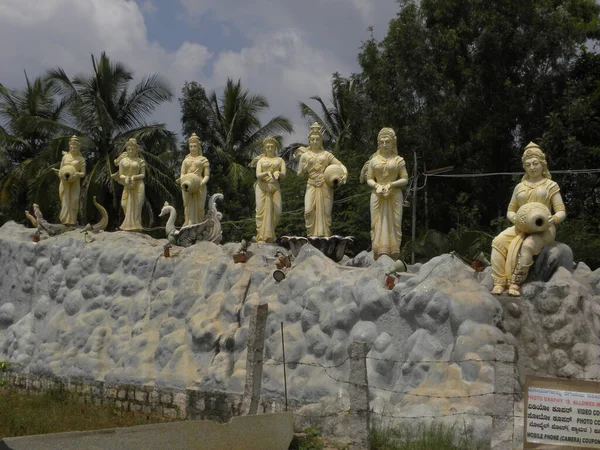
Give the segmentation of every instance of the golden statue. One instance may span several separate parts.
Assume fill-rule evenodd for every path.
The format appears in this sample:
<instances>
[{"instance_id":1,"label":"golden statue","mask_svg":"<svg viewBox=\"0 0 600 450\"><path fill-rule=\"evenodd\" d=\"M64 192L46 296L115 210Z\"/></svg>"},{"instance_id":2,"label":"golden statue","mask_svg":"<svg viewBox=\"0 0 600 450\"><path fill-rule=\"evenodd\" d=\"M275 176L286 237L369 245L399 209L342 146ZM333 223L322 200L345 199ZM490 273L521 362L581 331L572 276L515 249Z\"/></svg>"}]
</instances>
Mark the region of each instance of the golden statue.
<instances>
[{"instance_id":1,"label":"golden statue","mask_svg":"<svg viewBox=\"0 0 600 450\"><path fill-rule=\"evenodd\" d=\"M80 193L80 181L85 176L86 168L86 163L81 153L81 145L77 137L73 136L69 141L69 152L63 152L60 169L53 169L60 178L59 191L59 195L61 203L61 209L59 219L62 224L69 225L76 225L79 207Z\"/></svg>"},{"instance_id":2,"label":"golden statue","mask_svg":"<svg viewBox=\"0 0 600 450\"><path fill-rule=\"evenodd\" d=\"M558 184L552 180L548 170L545 155L536 143L530 142L525 148L522 158L523 167L526 172L521 181L515 188L508 208L507 217L514 225L501 232L493 241L491 257L493 285L492 294L498 295L503 294L508 287L508 295L520 296L520 287L527 277L534 256L539 254L545 245L554 241L556 234L555 226L566 218L566 212ZM554 209L554 216L550 211Z\"/></svg>"},{"instance_id":3,"label":"golden statue","mask_svg":"<svg viewBox=\"0 0 600 450\"><path fill-rule=\"evenodd\" d=\"M305 194L305 222L308 236L327 237L331 235L330 230L334 188L345 183L347 179L347 168L329 152L323 149L323 137L318 123L314 123L308 136L309 148L300 147L297 151L300 156L298 175L307 174L308 178Z\"/></svg>"},{"instance_id":4,"label":"golden statue","mask_svg":"<svg viewBox=\"0 0 600 450\"><path fill-rule=\"evenodd\" d=\"M124 186L121 202L121 206L125 214L124 220L120 227L120 230L129 231L135 231L142 230L141 216L143 204L145 199L145 186L144 182L145 174L145 162L139 153L139 148L136 139L132 138L126 142L126 153L121 154L115 161L119 168L118 177L119 182Z\"/></svg>"},{"instance_id":5,"label":"golden statue","mask_svg":"<svg viewBox=\"0 0 600 450\"><path fill-rule=\"evenodd\" d=\"M395 131L390 128L382 128L378 135L378 150L369 160L366 165L366 182L373 189L370 200L371 226L371 235L373 254L375 259L384 254L396 260L400 255L400 247L402 236L401 230L404 199L402 189L408 182L408 175L404 159L398 155Z\"/></svg>"},{"instance_id":6,"label":"golden statue","mask_svg":"<svg viewBox=\"0 0 600 450\"><path fill-rule=\"evenodd\" d=\"M276 238L275 230L280 220L282 209L282 201L279 182L286 174L286 166L284 160L276 155L276 150L278 146L277 140L274 137L270 136L263 140L263 153L254 159L251 163L251 167L256 167L256 174L257 180L255 184L256 214L256 225L257 229L256 242L261 243L267 242L270 243L275 242Z\"/></svg>"},{"instance_id":7,"label":"golden statue","mask_svg":"<svg viewBox=\"0 0 600 450\"><path fill-rule=\"evenodd\" d=\"M185 158L181 167L181 177L176 180L181 185L185 216L184 226L200 223L204 218L205 214L205 207L207 192L207 185L210 175L209 162L207 158L203 156L200 139L194 132L188 141L189 149L189 153Z\"/></svg>"}]
</instances>

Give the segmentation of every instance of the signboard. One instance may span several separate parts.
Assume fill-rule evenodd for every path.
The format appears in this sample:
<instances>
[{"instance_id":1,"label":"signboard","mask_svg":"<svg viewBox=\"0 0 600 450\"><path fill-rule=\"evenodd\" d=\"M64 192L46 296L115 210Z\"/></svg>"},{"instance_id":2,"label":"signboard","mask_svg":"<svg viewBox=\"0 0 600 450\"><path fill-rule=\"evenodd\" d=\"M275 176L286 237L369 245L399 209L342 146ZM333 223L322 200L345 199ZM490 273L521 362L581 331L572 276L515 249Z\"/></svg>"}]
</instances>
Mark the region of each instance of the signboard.
<instances>
[{"instance_id":1,"label":"signboard","mask_svg":"<svg viewBox=\"0 0 600 450\"><path fill-rule=\"evenodd\" d=\"M582 448L595 449L600 449L600 383L596 382L527 376L525 385L524 434L524 449L543 449L555 447L564 449L578 449Z\"/></svg>"}]
</instances>

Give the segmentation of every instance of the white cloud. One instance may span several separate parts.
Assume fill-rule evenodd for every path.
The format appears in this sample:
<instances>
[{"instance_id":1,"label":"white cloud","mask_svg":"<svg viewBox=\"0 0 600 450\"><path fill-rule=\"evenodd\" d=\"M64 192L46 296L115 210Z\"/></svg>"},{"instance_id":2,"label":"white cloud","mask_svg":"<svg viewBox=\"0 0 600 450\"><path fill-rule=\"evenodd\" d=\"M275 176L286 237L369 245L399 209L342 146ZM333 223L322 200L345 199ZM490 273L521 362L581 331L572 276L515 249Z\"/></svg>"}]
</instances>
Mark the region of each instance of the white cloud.
<instances>
[{"instance_id":1,"label":"white cloud","mask_svg":"<svg viewBox=\"0 0 600 450\"><path fill-rule=\"evenodd\" d=\"M141 10L146 13L151 14L155 13L158 9L158 8L153 0L146 0L142 3L141 8Z\"/></svg>"},{"instance_id":2,"label":"white cloud","mask_svg":"<svg viewBox=\"0 0 600 450\"><path fill-rule=\"evenodd\" d=\"M106 50L111 58L124 63L140 78L146 74L159 72L169 80L177 97L185 81L198 81L209 91L213 89L220 91L228 78L241 79L245 88L268 97L271 106L263 120L275 115L284 115L292 120L296 133L285 141L305 140L307 129L299 114L298 103L316 95L329 99L331 74L338 72L347 75L359 69L356 59L361 42L368 38L367 27L374 24L378 37L383 37L388 22L398 7L393 0L357 0L227 0L179 0L185 9L185 19L194 26L200 16L220 21L214 29L228 29L247 38L247 44L240 50L214 50L208 42L198 43L191 34L176 50L168 51L159 43L148 40L144 13L156 12L157 0L134 1L127 0L0 0L0 82L10 87L19 88L23 85L23 68L32 77L42 74L46 69L60 66L70 75L91 72L90 55ZM154 118L174 131L180 132L180 116L179 105L176 100L159 108Z\"/></svg>"},{"instance_id":3,"label":"white cloud","mask_svg":"<svg viewBox=\"0 0 600 450\"><path fill-rule=\"evenodd\" d=\"M206 47L196 43L184 42L176 52L168 52L159 44L148 40L144 17L139 7L134 1L116 0L46 0L42 2L35 0L1 0L0 5L0 59L0 82L11 88L21 88L24 82L23 70L27 71L30 77L41 75L49 68L62 67L70 76L91 71L91 54L98 56L104 49L112 59L123 63L132 70L138 79L149 73L159 72L169 80L177 95L184 81L201 77L204 66L212 56ZM179 106L176 100L170 104L160 107L155 116L156 121L167 123L173 131L179 131Z\"/></svg>"}]
</instances>

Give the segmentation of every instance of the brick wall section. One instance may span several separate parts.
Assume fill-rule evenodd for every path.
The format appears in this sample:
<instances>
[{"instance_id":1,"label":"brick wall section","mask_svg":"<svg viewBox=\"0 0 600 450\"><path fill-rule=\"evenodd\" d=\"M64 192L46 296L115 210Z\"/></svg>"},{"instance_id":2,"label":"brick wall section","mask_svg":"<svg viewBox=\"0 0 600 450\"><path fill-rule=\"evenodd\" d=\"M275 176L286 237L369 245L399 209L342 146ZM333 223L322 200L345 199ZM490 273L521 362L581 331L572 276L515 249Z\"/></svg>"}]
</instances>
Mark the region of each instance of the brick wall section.
<instances>
[{"instance_id":1,"label":"brick wall section","mask_svg":"<svg viewBox=\"0 0 600 450\"><path fill-rule=\"evenodd\" d=\"M59 390L64 390L79 401L86 404L111 405L123 411L135 411L145 413L151 413L169 418L219 420L225 422L229 421L233 416L241 415L242 407L242 394L238 394L219 392L202 392L195 388L185 389L175 389L158 386L125 384L117 385L107 383L100 381L88 381L72 379L44 377L35 375L15 372L0 373L0 380L7 380L9 385L21 393L28 395L40 395L47 392ZM261 399L259 413L281 412L284 408L279 400Z\"/></svg>"}]
</instances>

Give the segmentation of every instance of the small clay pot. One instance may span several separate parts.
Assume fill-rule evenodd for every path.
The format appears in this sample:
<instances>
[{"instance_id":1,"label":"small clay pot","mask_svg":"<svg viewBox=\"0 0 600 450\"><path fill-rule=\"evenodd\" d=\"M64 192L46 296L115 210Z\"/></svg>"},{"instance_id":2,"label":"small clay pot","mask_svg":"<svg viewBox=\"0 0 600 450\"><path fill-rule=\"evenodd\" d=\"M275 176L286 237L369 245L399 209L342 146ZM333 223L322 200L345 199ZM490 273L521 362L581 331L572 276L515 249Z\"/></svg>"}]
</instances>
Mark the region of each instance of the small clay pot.
<instances>
[{"instance_id":1,"label":"small clay pot","mask_svg":"<svg viewBox=\"0 0 600 450\"><path fill-rule=\"evenodd\" d=\"M234 264L235 263L245 263L249 259L246 253L240 253L233 255Z\"/></svg>"},{"instance_id":2,"label":"small clay pot","mask_svg":"<svg viewBox=\"0 0 600 450\"><path fill-rule=\"evenodd\" d=\"M386 277L385 284L389 291L393 289L395 285L396 277L391 275L387 275Z\"/></svg>"}]
</instances>

